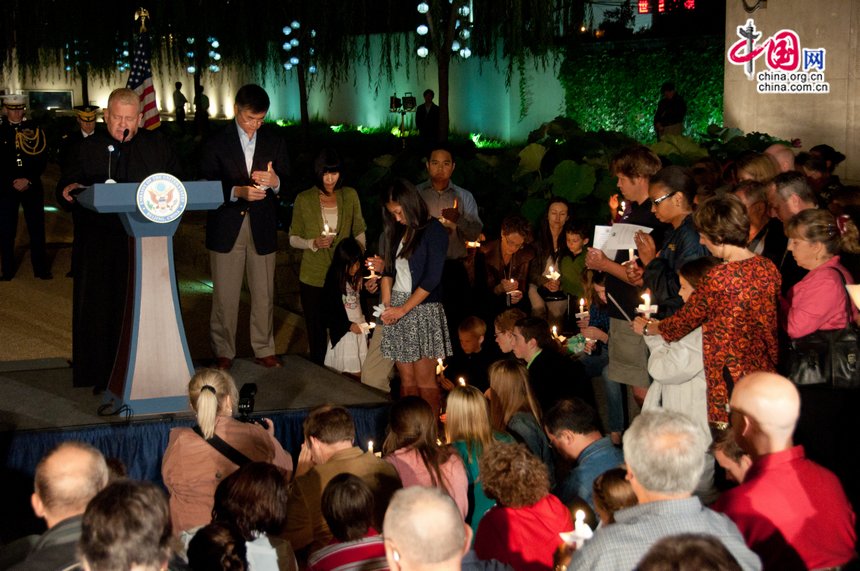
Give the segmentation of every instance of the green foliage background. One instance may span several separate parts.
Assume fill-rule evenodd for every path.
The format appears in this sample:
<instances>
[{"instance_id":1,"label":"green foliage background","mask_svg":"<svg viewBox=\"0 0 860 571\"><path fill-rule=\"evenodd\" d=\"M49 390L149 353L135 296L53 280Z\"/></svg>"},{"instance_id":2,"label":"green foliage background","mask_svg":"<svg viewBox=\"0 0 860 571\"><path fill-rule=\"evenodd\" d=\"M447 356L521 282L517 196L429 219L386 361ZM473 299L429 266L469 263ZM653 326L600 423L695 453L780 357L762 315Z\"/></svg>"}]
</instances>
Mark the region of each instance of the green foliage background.
<instances>
[{"instance_id":1,"label":"green foliage background","mask_svg":"<svg viewBox=\"0 0 860 571\"><path fill-rule=\"evenodd\" d=\"M685 122L685 134L698 139L711 124L722 125L724 59L724 38L708 36L699 38L676 38L661 40L636 40L571 47L562 65L559 78L566 91L566 117L575 120L584 131L617 131L639 141L648 142L656 139L653 127L653 115L660 97L660 87L664 81L675 81L677 91L686 100L688 111Z\"/></svg>"}]
</instances>

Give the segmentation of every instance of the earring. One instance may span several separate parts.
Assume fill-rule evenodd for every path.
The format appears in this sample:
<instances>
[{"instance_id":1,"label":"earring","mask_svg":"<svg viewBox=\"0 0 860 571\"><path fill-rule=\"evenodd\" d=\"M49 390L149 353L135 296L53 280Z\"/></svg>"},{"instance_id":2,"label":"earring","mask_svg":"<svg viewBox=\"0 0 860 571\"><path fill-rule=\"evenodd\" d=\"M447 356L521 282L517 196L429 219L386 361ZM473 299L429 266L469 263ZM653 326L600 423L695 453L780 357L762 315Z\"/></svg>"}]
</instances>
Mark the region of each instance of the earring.
<instances>
[{"instance_id":1,"label":"earring","mask_svg":"<svg viewBox=\"0 0 860 571\"><path fill-rule=\"evenodd\" d=\"M398 551L396 550L395 549L392 553L392 556L395 562L400 562L400 555Z\"/></svg>"}]
</instances>

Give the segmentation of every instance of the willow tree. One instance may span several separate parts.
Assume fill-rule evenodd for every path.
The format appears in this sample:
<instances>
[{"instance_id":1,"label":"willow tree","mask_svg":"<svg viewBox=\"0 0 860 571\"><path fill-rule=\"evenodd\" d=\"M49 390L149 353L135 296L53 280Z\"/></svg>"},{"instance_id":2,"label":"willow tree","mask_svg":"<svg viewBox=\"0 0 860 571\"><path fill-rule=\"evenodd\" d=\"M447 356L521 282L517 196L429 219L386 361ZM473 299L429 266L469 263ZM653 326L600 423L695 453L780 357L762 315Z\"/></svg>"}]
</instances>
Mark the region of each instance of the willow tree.
<instances>
[{"instance_id":1,"label":"willow tree","mask_svg":"<svg viewBox=\"0 0 860 571\"><path fill-rule=\"evenodd\" d=\"M356 66L366 67L370 84L375 89L393 77L395 70L417 59L415 25L425 20L430 29L432 55L438 63L442 137L447 137L449 73L456 22L461 8L468 3L473 14L470 48L475 56L490 57L506 69L509 83L515 69L524 72L527 60L532 57L545 64L552 48L581 25L584 0L427 0L428 10L425 16L415 11L419 0L320 0L308 1L258 0L252 3L224 0L145 0L91 0L84 11L78 3L49 0L6 0L0 15L0 72L7 72L15 57L20 72L44 77L48 69L65 69L64 58L75 41L88 47L87 71L90 76L106 78L116 71L122 40L130 44L137 27L132 16L141 5L150 12L148 27L154 43L153 59L165 58L169 68L184 69L187 64L188 38L192 36L199 51L200 40L214 35L220 41L219 53L223 67L243 67L263 79L269 74L300 73L302 120L307 125L307 88L316 80L331 94L338 85L349 80ZM287 71L283 66L294 54L282 50L283 28L295 20L300 22L303 37L298 48L300 64ZM527 103L528 87L522 79L519 88ZM309 78L311 61L320 74ZM371 49L378 41L380 50Z\"/></svg>"},{"instance_id":2,"label":"willow tree","mask_svg":"<svg viewBox=\"0 0 860 571\"><path fill-rule=\"evenodd\" d=\"M492 59L497 66L503 66L506 72L506 82L509 87L515 70L519 72L519 83L521 114L526 114L531 92L526 82L527 63L531 58L540 67L549 63L553 49L576 38L583 21L585 0L415 0L415 8L421 16L421 24L426 26L428 39L424 44L427 56L433 55L437 63L440 113L439 138L446 141L449 130L449 79L451 60L456 57L468 58L478 56Z\"/></svg>"}]
</instances>

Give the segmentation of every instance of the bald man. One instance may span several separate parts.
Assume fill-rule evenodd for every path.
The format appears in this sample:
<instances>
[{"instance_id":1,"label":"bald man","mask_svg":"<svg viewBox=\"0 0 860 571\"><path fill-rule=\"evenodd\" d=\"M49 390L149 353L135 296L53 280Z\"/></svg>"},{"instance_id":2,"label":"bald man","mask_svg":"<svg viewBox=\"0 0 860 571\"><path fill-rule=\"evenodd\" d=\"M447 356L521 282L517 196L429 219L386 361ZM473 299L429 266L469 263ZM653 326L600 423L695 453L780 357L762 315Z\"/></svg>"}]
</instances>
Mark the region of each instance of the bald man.
<instances>
[{"instance_id":1,"label":"bald man","mask_svg":"<svg viewBox=\"0 0 860 571\"><path fill-rule=\"evenodd\" d=\"M109 473L105 460L101 453L90 445L79 442L64 442L47 454L37 465L34 484L35 490L31 497L31 504L36 515L45 520L48 529L38 540L25 560L20 564L8 569L33 571L61 569L76 563L76 545L81 533L82 516L90 500L107 486Z\"/></svg>"},{"instance_id":2,"label":"bald man","mask_svg":"<svg viewBox=\"0 0 860 571\"><path fill-rule=\"evenodd\" d=\"M391 571L460 571L463 557L469 549L472 534L469 526L464 523L460 511L450 497L436 488L413 486L395 492L384 518L383 529L386 557Z\"/></svg>"},{"instance_id":3,"label":"bald man","mask_svg":"<svg viewBox=\"0 0 860 571\"><path fill-rule=\"evenodd\" d=\"M750 548L761 557L764 569L785 570L821 569L839 567L856 558L854 522L855 516L838 479L828 470L805 458L803 447L793 445L793 434L800 412L800 395L792 382L776 374L759 372L746 376L737 383L731 398L730 422L739 446L754 459L741 485L723 494L713 506L713 510L725 513L736 523Z\"/></svg>"},{"instance_id":4,"label":"bald man","mask_svg":"<svg viewBox=\"0 0 860 571\"><path fill-rule=\"evenodd\" d=\"M781 172L788 172L795 169L795 155L791 148L784 144L778 143L772 145L765 149L764 153L772 157L777 163Z\"/></svg>"}]
</instances>

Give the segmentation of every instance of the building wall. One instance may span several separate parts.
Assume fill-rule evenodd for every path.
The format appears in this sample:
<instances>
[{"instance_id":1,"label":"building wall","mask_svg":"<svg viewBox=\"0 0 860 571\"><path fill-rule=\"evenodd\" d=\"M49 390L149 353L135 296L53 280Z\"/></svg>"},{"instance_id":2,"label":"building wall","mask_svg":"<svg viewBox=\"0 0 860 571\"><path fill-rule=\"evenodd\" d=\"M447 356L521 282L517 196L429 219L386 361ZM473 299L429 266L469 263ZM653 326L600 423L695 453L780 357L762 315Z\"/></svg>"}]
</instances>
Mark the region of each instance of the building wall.
<instances>
[{"instance_id":1,"label":"building wall","mask_svg":"<svg viewBox=\"0 0 860 571\"><path fill-rule=\"evenodd\" d=\"M738 40L737 27L745 24L748 18L753 18L757 30L762 33L761 42L783 29L795 30L800 39L801 47L826 49L825 79L830 85L830 94L777 94L757 92L757 82L748 79L742 67L726 63L724 87L724 117L726 126L736 127L746 132L759 131L786 139L801 138L804 150L821 143L829 144L846 155L847 159L836 171L844 180L860 182L860 62L860 0L771 0L766 7L751 14L745 12L741 0L726 0L726 50ZM762 58L756 61L756 71L764 71L766 67ZM754 0L747 0L747 4L754 4Z\"/></svg>"}]
</instances>

